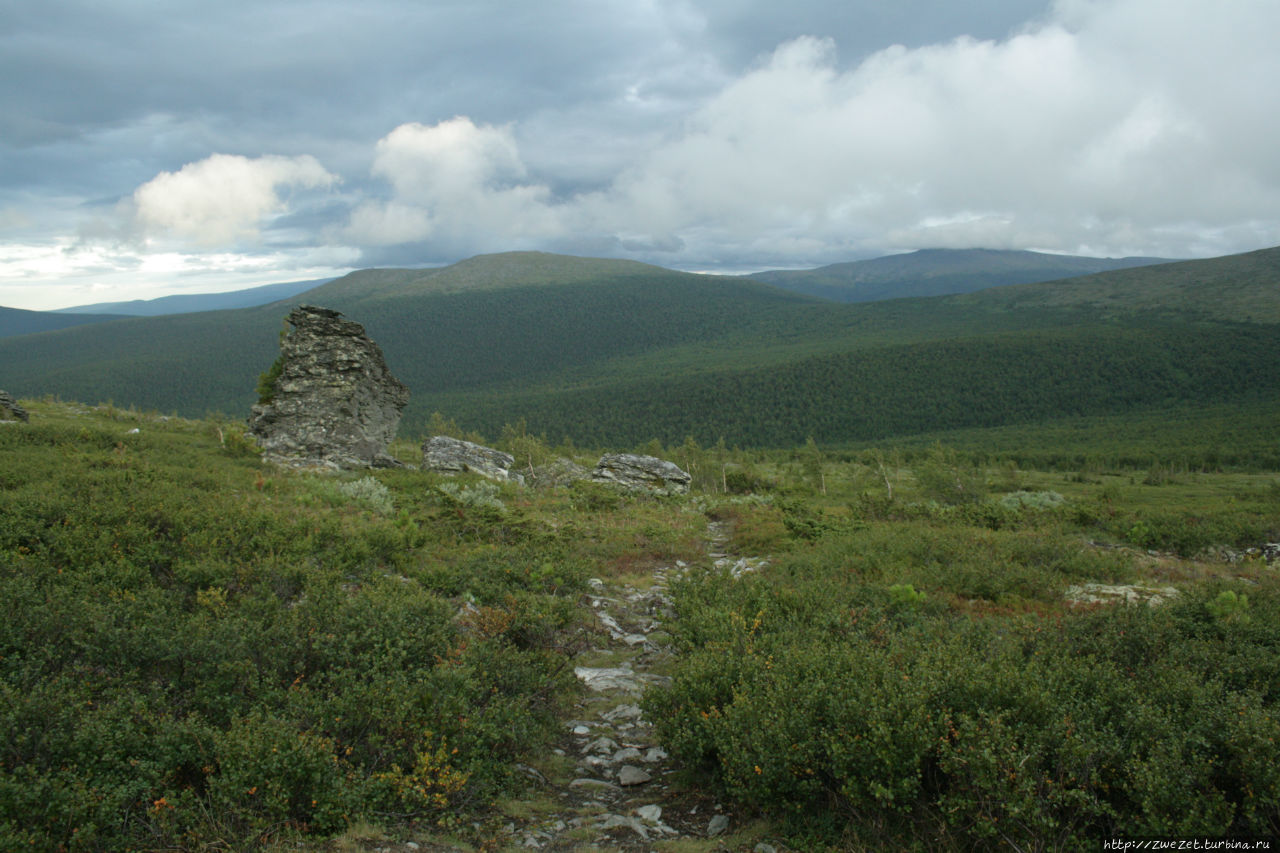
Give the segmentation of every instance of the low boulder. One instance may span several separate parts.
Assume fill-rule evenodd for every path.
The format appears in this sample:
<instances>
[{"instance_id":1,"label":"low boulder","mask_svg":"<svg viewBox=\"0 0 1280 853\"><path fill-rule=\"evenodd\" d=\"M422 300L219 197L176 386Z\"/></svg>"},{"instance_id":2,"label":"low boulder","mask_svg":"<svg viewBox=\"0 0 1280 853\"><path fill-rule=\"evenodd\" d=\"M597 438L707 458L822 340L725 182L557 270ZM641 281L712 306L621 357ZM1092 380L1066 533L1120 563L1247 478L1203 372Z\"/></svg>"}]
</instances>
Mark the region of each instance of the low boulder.
<instances>
[{"instance_id":1,"label":"low boulder","mask_svg":"<svg viewBox=\"0 0 1280 853\"><path fill-rule=\"evenodd\" d=\"M1280 561L1280 543L1263 543L1257 546L1240 549L1224 545L1214 546L1207 549L1199 555L1206 558L1220 560L1227 563L1236 564L1244 561L1260 559L1270 565Z\"/></svg>"},{"instance_id":2,"label":"low boulder","mask_svg":"<svg viewBox=\"0 0 1280 853\"><path fill-rule=\"evenodd\" d=\"M591 480L616 486L628 491L670 495L688 493L691 476L673 463L651 456L632 454L605 454L590 475Z\"/></svg>"},{"instance_id":3,"label":"low boulder","mask_svg":"<svg viewBox=\"0 0 1280 853\"><path fill-rule=\"evenodd\" d=\"M4 391L0 391L0 421L16 421L29 422L29 415L23 407L8 393Z\"/></svg>"},{"instance_id":4,"label":"low boulder","mask_svg":"<svg viewBox=\"0 0 1280 853\"><path fill-rule=\"evenodd\" d=\"M523 478L509 470L515 461L513 456L501 451L471 442L442 435L430 437L423 445L423 468L445 474L476 473L493 480L501 481L512 480L523 483Z\"/></svg>"},{"instance_id":5,"label":"low boulder","mask_svg":"<svg viewBox=\"0 0 1280 853\"><path fill-rule=\"evenodd\" d=\"M591 474L591 470L568 459L561 457L543 465L533 467L529 472L526 479L529 485L540 488L547 488L567 486L577 481L588 479Z\"/></svg>"},{"instance_id":6,"label":"low boulder","mask_svg":"<svg viewBox=\"0 0 1280 853\"><path fill-rule=\"evenodd\" d=\"M1068 587L1064 595L1067 601L1073 604L1144 604L1155 607L1178 596L1178 590L1173 587L1157 587L1134 584L1116 585L1097 583L1087 583Z\"/></svg>"}]
</instances>

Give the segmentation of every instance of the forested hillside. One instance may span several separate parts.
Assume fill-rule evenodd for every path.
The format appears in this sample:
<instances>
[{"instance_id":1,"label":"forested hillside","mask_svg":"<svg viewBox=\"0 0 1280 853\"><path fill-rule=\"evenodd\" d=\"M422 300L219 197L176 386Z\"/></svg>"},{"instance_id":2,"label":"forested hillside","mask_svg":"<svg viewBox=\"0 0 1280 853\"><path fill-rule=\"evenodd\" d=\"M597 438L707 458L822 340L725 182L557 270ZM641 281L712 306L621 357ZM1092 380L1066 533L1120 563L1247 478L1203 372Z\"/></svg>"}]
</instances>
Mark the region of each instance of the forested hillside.
<instances>
[{"instance_id":1,"label":"forested hillside","mask_svg":"<svg viewBox=\"0 0 1280 853\"><path fill-rule=\"evenodd\" d=\"M250 307L272 303L318 287L332 279L314 279L302 281L286 282L227 292L194 294L178 294L143 300L98 303L59 310L51 313L91 313L136 316L158 316L172 314Z\"/></svg>"},{"instance_id":2,"label":"forested hillside","mask_svg":"<svg viewBox=\"0 0 1280 853\"><path fill-rule=\"evenodd\" d=\"M369 270L352 274L287 302L241 310L128 320L0 341L0 387L25 398L50 394L197 416L213 410L241 418L252 404L256 377L276 356L278 334L290 304L303 301L335 308L364 325L413 395L401 429L416 434L436 410L467 428L492 435L523 417L533 432L588 443L678 442L689 435L706 444L723 439L746 446L788 446L812 437L829 444L964 428L1024 424L1066 416L1114 414L1155 407L1273 400L1280 376L1273 340L1280 339L1280 249L1226 258L1161 265L1044 284L994 288L973 294L855 304L825 302L748 280L680 273L642 264L531 253L482 256L440 270Z\"/></svg>"},{"instance_id":3,"label":"forested hillside","mask_svg":"<svg viewBox=\"0 0 1280 853\"><path fill-rule=\"evenodd\" d=\"M118 317L104 314L64 314L0 307L0 338L31 334L118 319Z\"/></svg>"},{"instance_id":4,"label":"forested hillside","mask_svg":"<svg viewBox=\"0 0 1280 853\"><path fill-rule=\"evenodd\" d=\"M1272 248L1220 258L1178 262L1081 277L1043 287L1022 285L975 294L970 298L990 304L1003 303L1008 310L1023 310L1032 306L1053 308L1062 306L1091 307L1115 314L1132 312L1157 313L1172 317L1200 316L1209 319L1266 323L1280 322L1280 248Z\"/></svg>"},{"instance_id":5,"label":"forested hillside","mask_svg":"<svg viewBox=\"0 0 1280 853\"><path fill-rule=\"evenodd\" d=\"M1050 281L1107 271L1167 262L1163 259L1138 257L1102 258L1056 255L1035 252L985 249L928 249L867 260L841 263L805 270L773 270L750 274L750 278L797 292L841 302L859 302L965 293L997 286Z\"/></svg>"},{"instance_id":6,"label":"forested hillside","mask_svg":"<svg viewBox=\"0 0 1280 853\"><path fill-rule=\"evenodd\" d=\"M1118 413L1155 405L1271 400L1280 386L1280 359L1274 358L1274 342L1254 329L1133 323L1120 326L1017 333L876 348L808 357L779 366L718 370L684 377L636 378L629 383L568 390L547 388L498 396L476 392L445 397L441 407L490 435L520 411L532 428L553 438L570 435L575 441L637 443L653 436L670 443L690 435L703 444L721 439L744 446L801 445L809 436L827 444L958 428L1024 424L1061 416Z\"/></svg>"},{"instance_id":7,"label":"forested hillside","mask_svg":"<svg viewBox=\"0 0 1280 853\"><path fill-rule=\"evenodd\" d=\"M394 373L414 390L414 411L425 412L429 393L524 382L570 366L720 337L763 325L778 329L786 310L809 300L758 283L672 272L638 264L619 264L624 273L602 278L583 274L576 263L563 263L567 284L548 284L535 273L533 284L502 289L475 284L478 258L460 265L460 278L443 290L412 286L432 271L382 270L358 272L289 302L243 310L121 320L109 335L71 329L67 334L33 336L0 351L0 385L21 396L53 393L72 399L106 400L165 411L246 413L254 399L255 377L271 363L278 350L277 336L290 304L304 301L338 309L364 326L384 350ZM498 281L509 259L496 255L493 264ZM587 269L610 263L585 260Z\"/></svg>"}]
</instances>

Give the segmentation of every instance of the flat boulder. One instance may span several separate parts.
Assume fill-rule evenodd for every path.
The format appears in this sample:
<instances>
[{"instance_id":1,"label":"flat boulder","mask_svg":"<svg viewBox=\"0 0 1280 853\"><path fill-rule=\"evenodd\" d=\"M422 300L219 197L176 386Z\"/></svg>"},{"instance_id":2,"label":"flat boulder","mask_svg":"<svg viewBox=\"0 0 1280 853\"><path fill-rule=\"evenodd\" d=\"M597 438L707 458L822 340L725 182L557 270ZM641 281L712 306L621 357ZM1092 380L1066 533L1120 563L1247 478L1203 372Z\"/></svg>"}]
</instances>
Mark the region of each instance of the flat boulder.
<instances>
[{"instance_id":1,"label":"flat boulder","mask_svg":"<svg viewBox=\"0 0 1280 853\"><path fill-rule=\"evenodd\" d=\"M287 320L292 328L282 338L278 374L249 416L249 430L263 451L264 458L290 467L339 469L401 466L387 451L409 397L409 389L392 375L378 346L366 336L363 326L330 309L302 304L289 313Z\"/></svg>"},{"instance_id":2,"label":"flat boulder","mask_svg":"<svg viewBox=\"0 0 1280 853\"><path fill-rule=\"evenodd\" d=\"M691 479L690 475L671 462L651 456L632 454L605 454L599 461L589 477L592 481L610 484L629 491L656 494L682 494L688 492Z\"/></svg>"},{"instance_id":3,"label":"flat boulder","mask_svg":"<svg viewBox=\"0 0 1280 853\"><path fill-rule=\"evenodd\" d=\"M23 407L8 393L4 391L0 391L0 421L16 421L29 422L29 415Z\"/></svg>"},{"instance_id":4,"label":"flat boulder","mask_svg":"<svg viewBox=\"0 0 1280 853\"><path fill-rule=\"evenodd\" d=\"M1064 595L1067 601L1073 604L1144 604L1155 607L1178 596L1178 590L1173 587L1157 587L1134 584L1118 585L1094 583L1069 586Z\"/></svg>"},{"instance_id":5,"label":"flat boulder","mask_svg":"<svg viewBox=\"0 0 1280 853\"><path fill-rule=\"evenodd\" d=\"M523 482L520 476L509 471L514 462L514 457L504 452L471 442L442 435L430 437L423 445L423 469L447 474L476 473L490 479L500 481L512 480Z\"/></svg>"}]
</instances>

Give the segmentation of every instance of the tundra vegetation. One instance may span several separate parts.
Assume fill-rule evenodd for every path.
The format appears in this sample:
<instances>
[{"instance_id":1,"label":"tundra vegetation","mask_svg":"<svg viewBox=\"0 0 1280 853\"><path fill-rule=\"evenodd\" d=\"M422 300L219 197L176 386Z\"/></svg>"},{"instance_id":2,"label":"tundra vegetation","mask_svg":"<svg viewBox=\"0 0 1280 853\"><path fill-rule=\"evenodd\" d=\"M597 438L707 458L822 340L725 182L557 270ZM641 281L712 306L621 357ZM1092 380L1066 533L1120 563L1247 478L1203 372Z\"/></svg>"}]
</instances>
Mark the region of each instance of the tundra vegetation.
<instances>
[{"instance_id":1,"label":"tundra vegetation","mask_svg":"<svg viewBox=\"0 0 1280 853\"><path fill-rule=\"evenodd\" d=\"M614 581L681 560L690 568L674 586L672 684L648 692L643 703L689 787L713 791L737 812L757 814L793 848L1090 849L1105 835L1278 835L1280 825L1280 568L1250 549L1280 539L1280 490L1272 409L1212 410L1184 419L1137 414L998 430L970 430L875 447L807 442L791 450L746 450L694 441L621 448L670 458L695 478L688 497L631 496L591 483L538 490L404 469L321 477L266 467L238 424L217 418L195 420L49 400L26 402L30 424L0 424L0 849L244 849L316 847L360 825L405 838L448 833L479 849L505 816L494 805L525 796L530 780L517 766L546 754L580 688L572 671L585 646L581 599L592 576ZM1088 583L1175 587L1179 594L1159 606L1067 603L1068 588ZM551 444L519 423L491 438L525 467L565 455L588 466L599 453ZM727 524L735 554L769 557L768 565L737 578L713 568L702 543L710 520ZM420 437L391 447L403 461L416 461ZM445 418L431 424L470 439Z\"/></svg>"}]
</instances>

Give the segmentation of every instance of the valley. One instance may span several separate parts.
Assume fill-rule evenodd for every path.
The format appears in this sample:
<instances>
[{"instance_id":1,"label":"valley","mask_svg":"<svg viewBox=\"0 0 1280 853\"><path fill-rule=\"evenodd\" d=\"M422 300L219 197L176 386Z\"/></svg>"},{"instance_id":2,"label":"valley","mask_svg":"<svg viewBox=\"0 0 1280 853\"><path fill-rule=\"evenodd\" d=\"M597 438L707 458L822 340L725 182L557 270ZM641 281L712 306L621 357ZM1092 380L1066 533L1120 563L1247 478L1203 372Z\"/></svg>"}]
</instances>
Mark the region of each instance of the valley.
<instances>
[{"instance_id":1,"label":"valley","mask_svg":"<svg viewBox=\"0 0 1280 853\"><path fill-rule=\"evenodd\" d=\"M811 436L825 444L846 444L956 429L1034 424L1061 417L1122 415L1158 407L1234 404L1247 408L1274 401L1280 366L1270 345L1280 321L1280 249L1223 258L1144 266L1053 282L993 287L972 293L840 304L741 279L680 273L637 263L530 253L482 256L442 269L359 271L276 305L126 320L0 339L0 386L25 396L54 395L194 416L247 412L255 378L269 363L286 307L304 300L340 311L364 324L412 393L405 426L421 428L436 411L471 430L489 436L522 417L535 433L586 443L695 440L758 447L791 446Z\"/></svg>"}]
</instances>

